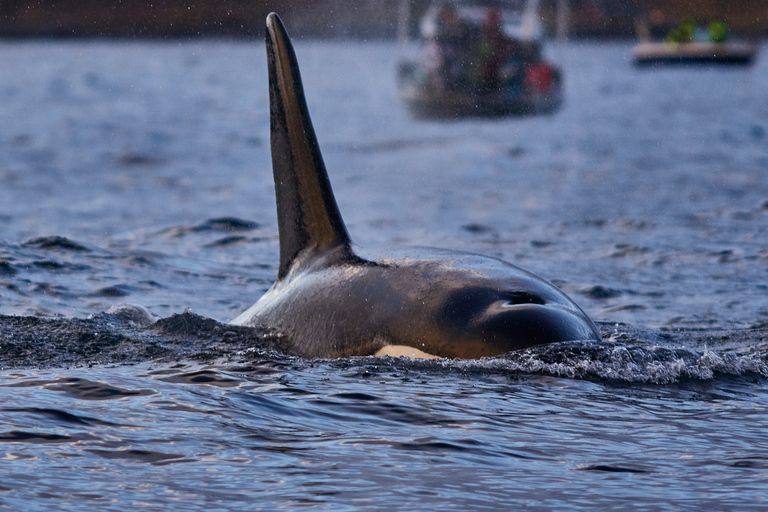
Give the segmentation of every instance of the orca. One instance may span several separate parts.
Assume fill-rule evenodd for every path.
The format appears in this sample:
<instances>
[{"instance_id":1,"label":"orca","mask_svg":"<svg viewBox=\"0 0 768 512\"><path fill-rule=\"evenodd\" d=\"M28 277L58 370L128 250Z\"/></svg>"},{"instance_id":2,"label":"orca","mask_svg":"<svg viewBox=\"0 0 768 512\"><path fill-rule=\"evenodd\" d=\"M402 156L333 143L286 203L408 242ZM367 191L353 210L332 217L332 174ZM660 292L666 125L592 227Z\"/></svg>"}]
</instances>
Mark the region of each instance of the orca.
<instances>
[{"instance_id":1,"label":"orca","mask_svg":"<svg viewBox=\"0 0 768 512\"><path fill-rule=\"evenodd\" d=\"M386 253L376 256L358 255L353 246L335 200L305 100L298 64L289 36L278 15L272 12L267 18L266 40L269 76L271 150L277 205L280 259L276 282L257 302L230 323L237 325L264 326L281 334L294 354L306 357L330 358L372 355L406 355L416 357L479 358L559 341L600 340L600 332L590 318L566 295L549 282L500 259L466 252L424 248Z\"/></svg>"}]
</instances>

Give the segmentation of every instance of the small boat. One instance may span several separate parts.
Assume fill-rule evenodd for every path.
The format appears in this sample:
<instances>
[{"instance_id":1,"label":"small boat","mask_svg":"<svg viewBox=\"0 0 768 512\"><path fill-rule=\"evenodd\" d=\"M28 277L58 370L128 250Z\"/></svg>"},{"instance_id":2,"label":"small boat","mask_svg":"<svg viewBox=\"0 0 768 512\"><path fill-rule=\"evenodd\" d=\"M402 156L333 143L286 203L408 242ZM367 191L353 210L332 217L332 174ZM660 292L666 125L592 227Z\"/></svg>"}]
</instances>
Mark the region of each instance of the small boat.
<instances>
[{"instance_id":1,"label":"small boat","mask_svg":"<svg viewBox=\"0 0 768 512\"><path fill-rule=\"evenodd\" d=\"M691 19L685 19L676 27L667 32L663 41L652 41L650 27L644 18L639 18L637 24L637 31L640 42L633 50L633 58L636 65L641 66L666 65L694 65L698 64L719 65L751 65L759 49L756 45L728 41L730 34L728 27L722 22L711 22L708 27L699 26ZM655 15L663 20L663 15L658 11Z\"/></svg>"},{"instance_id":2,"label":"small boat","mask_svg":"<svg viewBox=\"0 0 768 512\"><path fill-rule=\"evenodd\" d=\"M442 3L430 7L420 24L420 55L416 58L400 60L398 71L398 84L399 94L410 114L417 118L497 117L513 115L545 114L555 112L563 102L561 70L546 61L541 56L541 45L537 38L540 28L537 21L538 0L529 0L521 17L503 9L505 3L498 0L466 0L455 5Z\"/></svg>"},{"instance_id":3,"label":"small boat","mask_svg":"<svg viewBox=\"0 0 768 512\"><path fill-rule=\"evenodd\" d=\"M756 45L744 43L718 43L706 42L672 43L663 42L655 43L648 42L637 45L633 50L634 63L639 66L675 64L714 64L737 65L751 65L759 49Z\"/></svg>"}]
</instances>

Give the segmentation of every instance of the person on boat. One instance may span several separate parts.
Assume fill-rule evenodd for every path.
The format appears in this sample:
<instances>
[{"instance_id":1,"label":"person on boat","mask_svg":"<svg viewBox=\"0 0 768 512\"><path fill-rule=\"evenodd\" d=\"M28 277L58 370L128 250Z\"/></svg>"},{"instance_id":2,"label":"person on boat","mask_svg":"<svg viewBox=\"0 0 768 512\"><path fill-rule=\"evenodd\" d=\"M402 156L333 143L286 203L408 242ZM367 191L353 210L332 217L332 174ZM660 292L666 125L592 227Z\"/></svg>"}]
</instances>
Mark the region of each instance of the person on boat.
<instances>
[{"instance_id":1,"label":"person on boat","mask_svg":"<svg viewBox=\"0 0 768 512\"><path fill-rule=\"evenodd\" d=\"M672 44L685 44L694 42L696 35L696 26L694 22L691 18L687 18L682 21L678 27L669 31L665 38L665 42Z\"/></svg>"},{"instance_id":2,"label":"person on boat","mask_svg":"<svg viewBox=\"0 0 768 512\"><path fill-rule=\"evenodd\" d=\"M512 49L513 43L503 32L501 12L498 8L488 8L485 13L485 17L482 27L482 35L479 47L479 82L483 89L489 90L498 89L500 85L500 68L506 61Z\"/></svg>"},{"instance_id":3,"label":"person on boat","mask_svg":"<svg viewBox=\"0 0 768 512\"><path fill-rule=\"evenodd\" d=\"M423 59L433 85L443 89L455 89L462 86L465 78L465 66L467 50L472 36L472 32L466 22L462 20L455 7L447 4L439 7L437 11L435 29L433 34L424 34L428 42L425 46Z\"/></svg>"},{"instance_id":4,"label":"person on boat","mask_svg":"<svg viewBox=\"0 0 768 512\"><path fill-rule=\"evenodd\" d=\"M728 39L730 35L730 31L725 23L718 21L714 21L709 24L708 31L709 39L711 43L725 43Z\"/></svg>"},{"instance_id":5,"label":"person on boat","mask_svg":"<svg viewBox=\"0 0 768 512\"><path fill-rule=\"evenodd\" d=\"M507 94L519 94L523 89L527 72L530 66L539 64L541 59L538 43L521 41L509 37L504 33L502 15L501 11L497 8L489 8L485 10L485 15L481 30L481 36L471 53L471 63L470 82L480 93L489 93L504 89Z\"/></svg>"}]
</instances>

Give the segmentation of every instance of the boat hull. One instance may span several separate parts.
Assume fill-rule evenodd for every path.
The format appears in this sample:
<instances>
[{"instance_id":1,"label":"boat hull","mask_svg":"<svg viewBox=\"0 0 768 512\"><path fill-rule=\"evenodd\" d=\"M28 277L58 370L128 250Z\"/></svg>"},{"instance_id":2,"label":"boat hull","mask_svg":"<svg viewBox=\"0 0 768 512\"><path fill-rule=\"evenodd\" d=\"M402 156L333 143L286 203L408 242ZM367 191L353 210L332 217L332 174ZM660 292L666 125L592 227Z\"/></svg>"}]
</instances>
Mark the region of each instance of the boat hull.
<instances>
[{"instance_id":1,"label":"boat hull","mask_svg":"<svg viewBox=\"0 0 768 512\"><path fill-rule=\"evenodd\" d=\"M552 113L558 110L562 102L562 95L560 91L541 94L522 95L514 98L509 98L499 94L465 94L449 92L438 92L422 90L406 90L401 90L401 97L411 115L417 118L443 118L520 116Z\"/></svg>"},{"instance_id":2,"label":"boat hull","mask_svg":"<svg viewBox=\"0 0 768 512\"><path fill-rule=\"evenodd\" d=\"M634 63L639 66L670 65L751 65L757 53L757 46L748 44L726 43L686 43L680 44L658 43L644 43L635 47L633 51Z\"/></svg>"},{"instance_id":3,"label":"boat hull","mask_svg":"<svg viewBox=\"0 0 768 512\"><path fill-rule=\"evenodd\" d=\"M469 87L462 87L449 90L442 89L425 84L413 79L411 73L403 73L401 68L399 83L399 94L411 116L422 119L445 119L471 117L496 117L550 114L556 112L561 106L563 98L560 74L557 69L545 90L515 90L507 86L491 91L474 90Z\"/></svg>"}]
</instances>

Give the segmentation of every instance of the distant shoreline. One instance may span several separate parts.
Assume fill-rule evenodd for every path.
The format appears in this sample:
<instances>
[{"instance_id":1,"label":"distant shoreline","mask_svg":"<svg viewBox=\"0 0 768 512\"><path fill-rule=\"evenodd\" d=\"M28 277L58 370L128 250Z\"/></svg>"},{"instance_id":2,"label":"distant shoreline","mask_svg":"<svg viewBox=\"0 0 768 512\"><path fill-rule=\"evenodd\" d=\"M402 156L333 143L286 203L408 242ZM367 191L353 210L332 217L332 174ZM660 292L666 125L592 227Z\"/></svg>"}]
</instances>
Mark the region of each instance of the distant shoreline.
<instances>
[{"instance_id":1,"label":"distant shoreline","mask_svg":"<svg viewBox=\"0 0 768 512\"><path fill-rule=\"evenodd\" d=\"M168 0L157 2L142 0L3 0L0 4L0 38L11 39L95 38L168 39L218 38L223 39L261 39L264 35L264 19L271 10L278 10L293 36L301 38L390 40L396 37L399 12L399 0L370 0L352 3L344 0L275 0L269 3L255 0ZM736 7L706 0L629 0L625 2L594 2L587 0L570 0L569 37L575 39L622 39L635 38L635 21L657 11L666 13L661 29L674 27L683 17L691 16L698 24L716 20L726 22L736 38L760 39L768 37L768 9L763 0L742 0ZM555 32L557 0L541 0L541 23L548 35ZM411 33L417 33L417 21L433 0L412 0Z\"/></svg>"}]
</instances>

